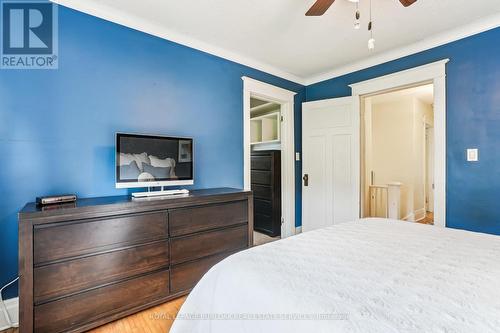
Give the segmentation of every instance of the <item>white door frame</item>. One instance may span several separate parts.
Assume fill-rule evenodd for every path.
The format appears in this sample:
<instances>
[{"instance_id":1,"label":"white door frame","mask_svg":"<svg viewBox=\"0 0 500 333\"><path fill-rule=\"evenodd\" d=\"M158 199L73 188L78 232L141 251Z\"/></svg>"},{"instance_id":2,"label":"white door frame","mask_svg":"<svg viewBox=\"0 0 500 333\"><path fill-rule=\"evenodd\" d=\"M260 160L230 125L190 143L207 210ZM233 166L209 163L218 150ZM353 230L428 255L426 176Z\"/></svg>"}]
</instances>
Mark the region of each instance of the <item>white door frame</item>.
<instances>
[{"instance_id":1,"label":"white door frame","mask_svg":"<svg viewBox=\"0 0 500 333\"><path fill-rule=\"evenodd\" d=\"M244 166L244 187L247 191L251 189L250 178L251 174L250 161L251 148L250 145L251 140L250 135L250 97L259 97L281 104L281 114L283 118L281 125L281 183L282 191L281 195L282 207L282 220L281 237L283 238L291 236L295 234L295 163L294 130L294 97L297 93L268 84L245 76L243 76L243 138Z\"/></svg>"},{"instance_id":2,"label":"white door frame","mask_svg":"<svg viewBox=\"0 0 500 333\"><path fill-rule=\"evenodd\" d=\"M434 225L442 227L446 227L446 64L450 59L443 59L443 60L406 70L350 85L355 104L354 109L360 115L362 105L361 100L364 96L393 90L425 83L433 83L434 87L434 180L435 184L434 197Z\"/></svg>"},{"instance_id":3,"label":"white door frame","mask_svg":"<svg viewBox=\"0 0 500 333\"><path fill-rule=\"evenodd\" d=\"M425 176L425 185L424 190L425 200L426 206L425 204L426 211L434 212L434 191L432 187L435 179L430 179L429 174L432 174L432 178L434 176L430 171L429 164L434 165L434 161L429 158L429 146L434 151L434 142L433 144L434 136L434 126L430 125L425 122L424 124L425 130L424 128L425 137L424 135L425 158L424 164ZM432 210L428 210L430 205L428 200L430 196L429 195L432 191Z\"/></svg>"}]
</instances>

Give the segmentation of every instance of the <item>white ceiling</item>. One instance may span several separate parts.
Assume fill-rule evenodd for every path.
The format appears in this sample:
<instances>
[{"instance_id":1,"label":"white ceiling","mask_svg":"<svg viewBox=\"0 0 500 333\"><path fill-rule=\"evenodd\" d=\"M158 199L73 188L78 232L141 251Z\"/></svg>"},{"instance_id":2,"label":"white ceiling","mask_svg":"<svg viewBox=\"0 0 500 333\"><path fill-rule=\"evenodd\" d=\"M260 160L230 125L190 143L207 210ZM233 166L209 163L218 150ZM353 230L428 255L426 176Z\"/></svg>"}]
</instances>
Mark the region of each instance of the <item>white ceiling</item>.
<instances>
[{"instance_id":1,"label":"white ceiling","mask_svg":"<svg viewBox=\"0 0 500 333\"><path fill-rule=\"evenodd\" d=\"M500 26L500 0L419 0L413 6L405 8L396 0L373 0L374 36L376 40L376 51L368 52L367 45L368 0L360 0L362 16L362 29L358 31L353 30L354 4L346 0L337 0L323 17L305 17L305 13L315 0L200 0L196 1L160 0L52 0L57 3L124 25L168 39L302 83L311 83L386 61L495 27Z\"/></svg>"},{"instance_id":2,"label":"white ceiling","mask_svg":"<svg viewBox=\"0 0 500 333\"><path fill-rule=\"evenodd\" d=\"M371 103L374 104L393 102L405 97L411 96L416 98L422 101L427 104L434 104L434 88L433 84L428 84L426 85L409 88L381 94L371 97Z\"/></svg>"}]
</instances>

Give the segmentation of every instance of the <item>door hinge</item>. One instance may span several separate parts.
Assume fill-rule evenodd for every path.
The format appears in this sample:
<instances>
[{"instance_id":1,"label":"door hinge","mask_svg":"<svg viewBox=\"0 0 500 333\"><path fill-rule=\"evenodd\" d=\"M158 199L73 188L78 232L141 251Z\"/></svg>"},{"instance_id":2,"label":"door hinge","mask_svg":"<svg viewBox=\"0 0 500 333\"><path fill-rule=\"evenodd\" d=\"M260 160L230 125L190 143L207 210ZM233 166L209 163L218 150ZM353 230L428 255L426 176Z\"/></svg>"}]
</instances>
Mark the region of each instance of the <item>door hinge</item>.
<instances>
[{"instance_id":1,"label":"door hinge","mask_svg":"<svg viewBox=\"0 0 500 333\"><path fill-rule=\"evenodd\" d=\"M281 225L284 225L285 221L283 217L281 219Z\"/></svg>"},{"instance_id":2,"label":"door hinge","mask_svg":"<svg viewBox=\"0 0 500 333\"><path fill-rule=\"evenodd\" d=\"M281 123L282 122L284 121L284 117L282 116L280 116Z\"/></svg>"}]
</instances>

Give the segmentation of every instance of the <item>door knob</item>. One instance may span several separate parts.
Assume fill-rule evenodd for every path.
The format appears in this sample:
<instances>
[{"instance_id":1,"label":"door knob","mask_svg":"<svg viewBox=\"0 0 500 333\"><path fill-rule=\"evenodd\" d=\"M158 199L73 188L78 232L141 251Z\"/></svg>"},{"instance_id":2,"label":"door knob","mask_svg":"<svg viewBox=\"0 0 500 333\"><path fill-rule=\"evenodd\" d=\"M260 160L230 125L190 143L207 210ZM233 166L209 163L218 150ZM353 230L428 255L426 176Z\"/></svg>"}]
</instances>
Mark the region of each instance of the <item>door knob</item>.
<instances>
[{"instance_id":1,"label":"door knob","mask_svg":"<svg viewBox=\"0 0 500 333\"><path fill-rule=\"evenodd\" d=\"M308 186L308 174L304 174L303 178L304 184L304 186Z\"/></svg>"}]
</instances>

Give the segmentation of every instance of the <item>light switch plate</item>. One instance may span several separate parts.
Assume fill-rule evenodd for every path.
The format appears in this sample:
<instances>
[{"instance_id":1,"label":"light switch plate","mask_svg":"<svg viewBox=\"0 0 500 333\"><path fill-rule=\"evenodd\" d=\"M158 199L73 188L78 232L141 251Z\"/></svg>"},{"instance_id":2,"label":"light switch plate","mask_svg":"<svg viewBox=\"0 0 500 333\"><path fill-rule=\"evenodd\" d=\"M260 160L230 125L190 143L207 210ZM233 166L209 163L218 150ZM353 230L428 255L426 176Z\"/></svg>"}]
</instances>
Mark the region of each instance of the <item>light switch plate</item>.
<instances>
[{"instance_id":1,"label":"light switch plate","mask_svg":"<svg viewBox=\"0 0 500 333\"><path fill-rule=\"evenodd\" d=\"M467 149L467 161L471 162L475 162L478 161L478 149L474 148L472 149Z\"/></svg>"},{"instance_id":2,"label":"light switch plate","mask_svg":"<svg viewBox=\"0 0 500 333\"><path fill-rule=\"evenodd\" d=\"M296 161L300 161L300 152L296 152L295 155L295 157Z\"/></svg>"}]
</instances>

